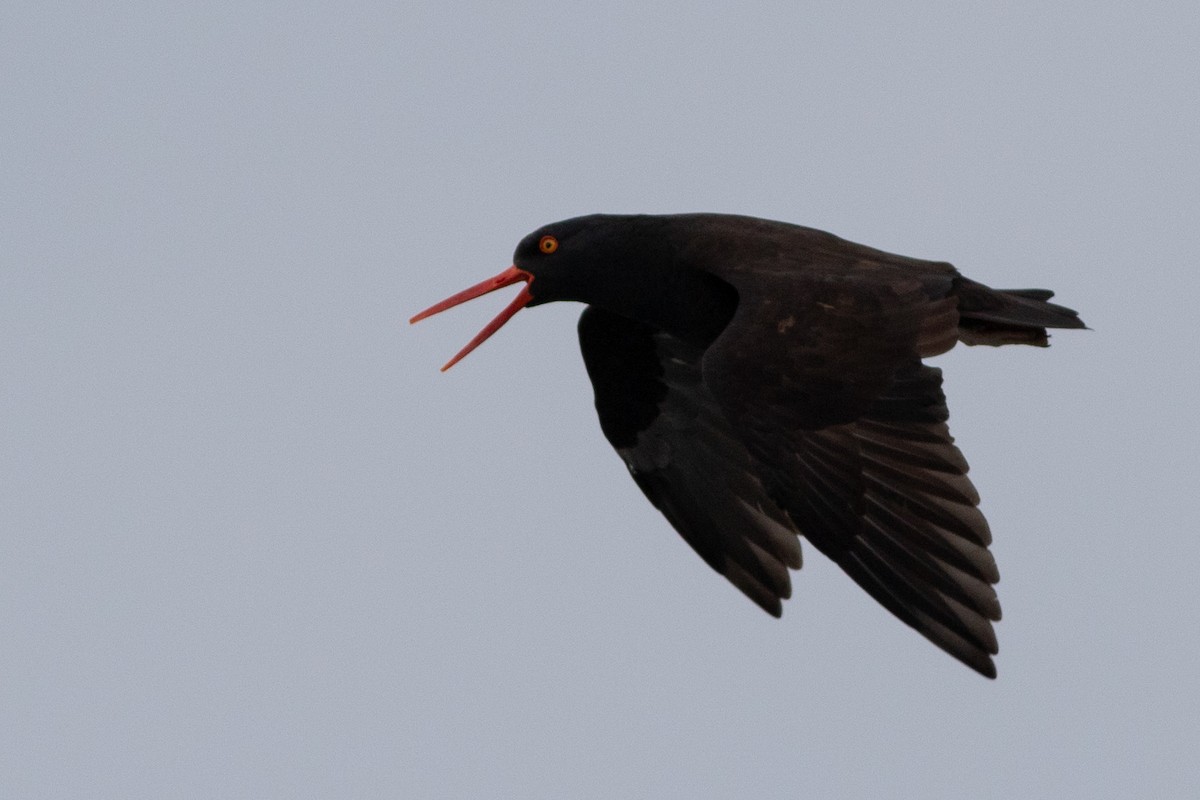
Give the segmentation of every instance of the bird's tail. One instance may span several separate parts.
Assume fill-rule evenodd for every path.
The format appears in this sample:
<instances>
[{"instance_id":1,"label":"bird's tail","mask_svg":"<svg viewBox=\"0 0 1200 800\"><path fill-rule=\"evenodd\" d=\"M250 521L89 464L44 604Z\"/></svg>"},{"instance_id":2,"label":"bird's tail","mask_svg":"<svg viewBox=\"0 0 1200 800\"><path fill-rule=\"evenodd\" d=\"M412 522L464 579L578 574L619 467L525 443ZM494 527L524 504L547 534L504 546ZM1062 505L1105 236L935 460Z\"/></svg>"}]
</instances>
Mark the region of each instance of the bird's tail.
<instances>
[{"instance_id":1,"label":"bird's tail","mask_svg":"<svg viewBox=\"0 0 1200 800\"><path fill-rule=\"evenodd\" d=\"M997 290L962 277L959 289L959 340L968 345L987 345L1024 344L1043 347L1048 346L1047 328L1087 328L1075 310L1049 302L1054 292L1043 289L1021 289Z\"/></svg>"}]
</instances>

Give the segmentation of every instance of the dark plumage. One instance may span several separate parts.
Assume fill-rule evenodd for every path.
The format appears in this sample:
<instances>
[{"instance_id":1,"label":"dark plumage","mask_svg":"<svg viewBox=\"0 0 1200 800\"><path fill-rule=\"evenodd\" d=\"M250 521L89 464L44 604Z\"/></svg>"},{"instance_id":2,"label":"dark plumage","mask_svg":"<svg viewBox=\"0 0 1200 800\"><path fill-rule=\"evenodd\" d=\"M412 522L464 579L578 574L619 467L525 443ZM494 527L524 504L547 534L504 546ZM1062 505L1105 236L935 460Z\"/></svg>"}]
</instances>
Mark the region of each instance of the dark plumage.
<instances>
[{"instance_id":1,"label":"dark plumage","mask_svg":"<svg viewBox=\"0 0 1200 800\"><path fill-rule=\"evenodd\" d=\"M808 539L887 609L949 653L984 675L994 677L997 566L987 548L992 538L964 459L949 433L940 371L921 362L961 343L1047 345L1046 328L1084 328L1076 312L1050 302L1047 290L994 290L963 277L949 264L892 255L797 225L729 215L693 214L669 216L592 215L549 224L521 240L510 269L419 314L417 320L507 284L527 283L509 307L446 366L464 356L523 306L571 299L588 304L578 324L581 346L603 432L622 457L640 488L703 559L766 611L778 617L791 590L789 571L802 565L798 534Z\"/></svg>"}]
</instances>

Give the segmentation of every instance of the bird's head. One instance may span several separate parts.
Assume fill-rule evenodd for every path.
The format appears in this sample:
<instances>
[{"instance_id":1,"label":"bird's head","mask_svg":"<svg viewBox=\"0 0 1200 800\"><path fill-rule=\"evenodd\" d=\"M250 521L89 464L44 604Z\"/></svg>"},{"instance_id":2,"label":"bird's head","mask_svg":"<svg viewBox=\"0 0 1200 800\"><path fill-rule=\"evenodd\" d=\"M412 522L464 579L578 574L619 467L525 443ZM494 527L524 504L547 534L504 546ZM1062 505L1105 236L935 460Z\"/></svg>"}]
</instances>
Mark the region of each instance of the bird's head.
<instances>
[{"instance_id":1,"label":"bird's head","mask_svg":"<svg viewBox=\"0 0 1200 800\"><path fill-rule=\"evenodd\" d=\"M503 311L442 368L444 372L486 340L522 308L558 300L571 300L604 307L611 311L651 322L657 308L671 307L668 296L678 282L675 255L666 218L650 216L593 215L547 224L523 238L514 252L513 265L493 277L452 296L412 317L412 323L506 286L523 282L525 286Z\"/></svg>"}]
</instances>

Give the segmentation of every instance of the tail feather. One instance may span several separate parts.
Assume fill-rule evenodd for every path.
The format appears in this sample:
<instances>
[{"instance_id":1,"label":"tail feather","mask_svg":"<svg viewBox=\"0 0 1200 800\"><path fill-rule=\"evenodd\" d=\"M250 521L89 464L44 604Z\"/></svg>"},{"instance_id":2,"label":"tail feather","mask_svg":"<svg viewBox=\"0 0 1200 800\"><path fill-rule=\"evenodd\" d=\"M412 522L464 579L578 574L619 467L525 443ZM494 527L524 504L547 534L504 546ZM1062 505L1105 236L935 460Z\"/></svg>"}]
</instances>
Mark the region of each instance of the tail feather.
<instances>
[{"instance_id":1,"label":"tail feather","mask_svg":"<svg viewBox=\"0 0 1200 800\"><path fill-rule=\"evenodd\" d=\"M997 290L964 278L959 287L959 339L967 345L985 345L1024 344L1043 347L1048 346L1047 328L1087 328L1078 313L1070 308L1048 302L1053 295L1053 291L1042 289Z\"/></svg>"}]
</instances>

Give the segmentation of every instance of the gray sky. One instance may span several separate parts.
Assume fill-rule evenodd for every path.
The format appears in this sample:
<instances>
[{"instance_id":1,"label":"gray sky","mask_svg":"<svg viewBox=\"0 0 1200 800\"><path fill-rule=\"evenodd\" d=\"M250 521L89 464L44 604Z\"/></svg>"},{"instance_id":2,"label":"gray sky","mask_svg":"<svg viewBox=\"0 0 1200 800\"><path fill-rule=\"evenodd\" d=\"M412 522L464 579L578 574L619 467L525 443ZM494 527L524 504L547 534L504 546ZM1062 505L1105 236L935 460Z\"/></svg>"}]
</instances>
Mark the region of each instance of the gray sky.
<instances>
[{"instance_id":1,"label":"gray sky","mask_svg":"<svg viewBox=\"0 0 1200 800\"><path fill-rule=\"evenodd\" d=\"M0 13L0 756L0 797L1115 797L1200 795L1200 641L1196 295L1200 289L1200 9L1188 2L1046 3L596 4L174 4L14 3ZM1056 333L1051 350L960 348L941 358L956 434L995 534L1003 612L998 682L983 680L892 618L811 547L782 620L771 620L705 566L640 494L598 430L573 328L580 308L564 304L528 310L446 376L436 369L507 301L496 295L409 329L410 314L505 267L520 236L544 223L584 212L738 212L808 224L885 250L948 261L993 287L1052 287L1095 331Z\"/></svg>"}]
</instances>

